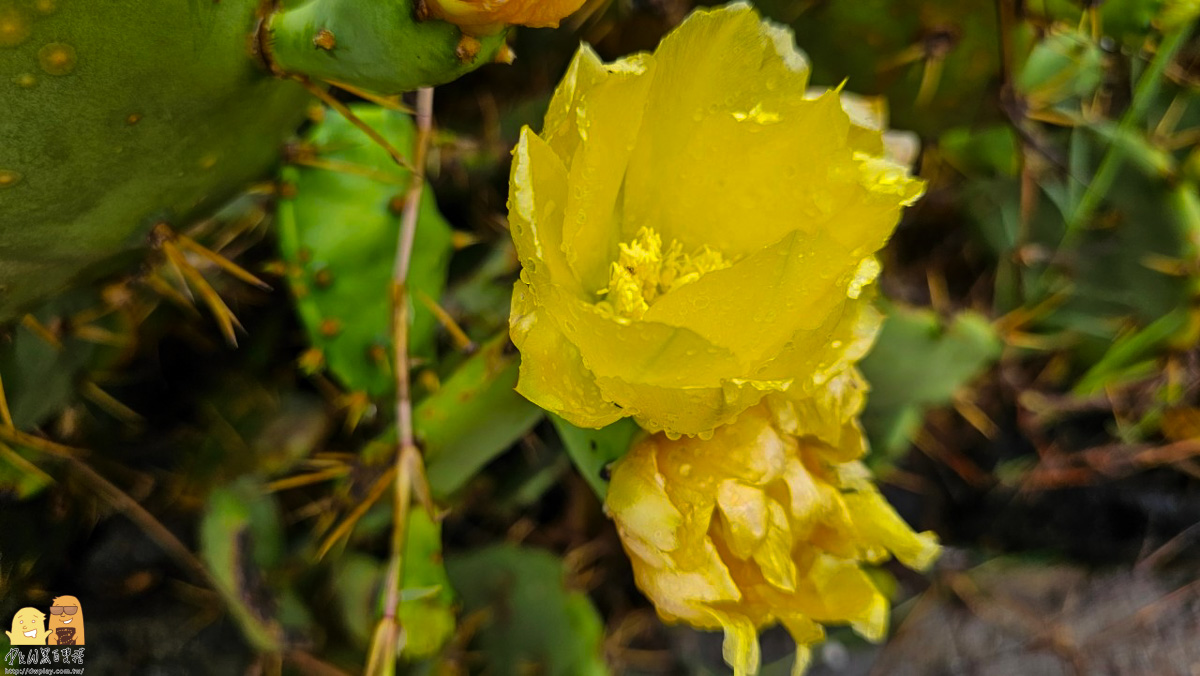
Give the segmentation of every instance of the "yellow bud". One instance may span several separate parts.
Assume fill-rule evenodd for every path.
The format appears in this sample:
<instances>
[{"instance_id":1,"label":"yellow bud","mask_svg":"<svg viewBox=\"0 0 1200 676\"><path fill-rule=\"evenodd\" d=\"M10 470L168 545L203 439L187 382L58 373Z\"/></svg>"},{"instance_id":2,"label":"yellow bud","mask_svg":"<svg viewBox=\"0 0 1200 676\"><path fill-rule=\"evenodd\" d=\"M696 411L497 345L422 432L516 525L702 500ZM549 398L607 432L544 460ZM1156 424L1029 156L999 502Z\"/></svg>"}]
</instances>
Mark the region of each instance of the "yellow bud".
<instances>
[{"instance_id":1,"label":"yellow bud","mask_svg":"<svg viewBox=\"0 0 1200 676\"><path fill-rule=\"evenodd\" d=\"M521 25L533 27L556 27L559 21L574 12L583 4L583 0L425 0L425 10L429 16L456 24L468 35L479 36L495 34L509 25Z\"/></svg>"}]
</instances>

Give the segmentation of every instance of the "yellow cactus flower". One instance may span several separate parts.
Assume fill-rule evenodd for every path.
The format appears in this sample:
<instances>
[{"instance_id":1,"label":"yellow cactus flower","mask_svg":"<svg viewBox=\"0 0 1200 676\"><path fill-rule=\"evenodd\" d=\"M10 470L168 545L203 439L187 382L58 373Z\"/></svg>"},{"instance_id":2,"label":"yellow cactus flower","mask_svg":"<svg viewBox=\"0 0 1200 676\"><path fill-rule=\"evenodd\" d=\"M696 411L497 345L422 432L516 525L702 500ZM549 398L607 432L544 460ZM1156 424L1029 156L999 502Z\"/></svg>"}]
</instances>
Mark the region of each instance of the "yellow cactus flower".
<instances>
[{"instance_id":1,"label":"yellow cactus flower","mask_svg":"<svg viewBox=\"0 0 1200 676\"><path fill-rule=\"evenodd\" d=\"M694 12L655 51L604 64L588 46L580 49L552 99L541 135L525 128L514 151L508 217L523 271L514 291L510 330L523 357L518 390L532 401L580 426L599 427L629 415L650 432L705 436L773 393L787 392L797 402L816 395L864 353L879 325L868 290L880 268L872 255L885 244L906 205L918 198L924 187L890 156L879 109L833 91L809 93L807 63L786 28L764 21L747 3Z\"/></svg>"},{"instance_id":2,"label":"yellow cactus flower","mask_svg":"<svg viewBox=\"0 0 1200 676\"><path fill-rule=\"evenodd\" d=\"M431 17L441 19L457 25L468 35L479 36L495 34L508 25L522 25L532 27L556 27L560 21L580 8L585 0L423 0L424 13Z\"/></svg>"},{"instance_id":3,"label":"yellow cactus flower","mask_svg":"<svg viewBox=\"0 0 1200 676\"><path fill-rule=\"evenodd\" d=\"M758 629L778 623L786 627L798 643L795 674L802 673L810 655L810 646L824 638L823 624L848 624L868 640L880 640L886 632L889 605L862 565L881 562L891 553L911 568L926 569L940 551L933 534L914 534L875 488L864 465L855 460L844 460L845 434L860 434L851 423L862 398L852 374L826 400L803 403L769 401L743 413L735 423L718 428L711 439L670 439L659 433L638 442L614 468L606 504L633 565L636 582L665 620L725 631L724 655L738 676L756 673L759 666Z\"/></svg>"}]
</instances>

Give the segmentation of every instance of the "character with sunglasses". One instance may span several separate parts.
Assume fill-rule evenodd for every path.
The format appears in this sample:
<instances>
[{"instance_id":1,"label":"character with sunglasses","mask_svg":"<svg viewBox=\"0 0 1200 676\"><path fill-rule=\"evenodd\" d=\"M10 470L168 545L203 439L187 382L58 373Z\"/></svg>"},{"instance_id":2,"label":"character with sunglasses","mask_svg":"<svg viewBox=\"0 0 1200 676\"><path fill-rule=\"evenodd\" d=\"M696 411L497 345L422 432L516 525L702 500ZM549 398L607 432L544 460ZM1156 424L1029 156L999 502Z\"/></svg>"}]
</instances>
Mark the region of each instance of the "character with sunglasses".
<instances>
[{"instance_id":1,"label":"character with sunglasses","mask_svg":"<svg viewBox=\"0 0 1200 676\"><path fill-rule=\"evenodd\" d=\"M84 633L82 609L79 601L76 597L67 595L55 598L50 608L48 639L48 645L84 645Z\"/></svg>"}]
</instances>

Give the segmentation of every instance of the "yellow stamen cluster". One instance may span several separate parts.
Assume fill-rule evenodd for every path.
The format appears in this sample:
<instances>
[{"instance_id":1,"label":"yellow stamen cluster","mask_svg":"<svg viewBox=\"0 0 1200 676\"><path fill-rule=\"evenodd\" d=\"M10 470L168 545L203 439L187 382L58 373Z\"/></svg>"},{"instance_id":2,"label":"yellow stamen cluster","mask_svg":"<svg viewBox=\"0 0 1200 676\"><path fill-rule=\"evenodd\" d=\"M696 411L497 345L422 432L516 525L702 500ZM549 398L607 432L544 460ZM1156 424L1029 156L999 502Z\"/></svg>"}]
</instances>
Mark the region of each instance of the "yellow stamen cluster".
<instances>
[{"instance_id":1,"label":"yellow stamen cluster","mask_svg":"<svg viewBox=\"0 0 1200 676\"><path fill-rule=\"evenodd\" d=\"M630 242L620 243L618 260L611 263L609 285L597 293L606 298L598 304L621 318L641 319L654 301L664 294L696 281L706 273L727 268L732 265L721 253L705 246L690 254L684 252L682 244L675 239L664 251L661 237L653 228L642 227Z\"/></svg>"}]
</instances>

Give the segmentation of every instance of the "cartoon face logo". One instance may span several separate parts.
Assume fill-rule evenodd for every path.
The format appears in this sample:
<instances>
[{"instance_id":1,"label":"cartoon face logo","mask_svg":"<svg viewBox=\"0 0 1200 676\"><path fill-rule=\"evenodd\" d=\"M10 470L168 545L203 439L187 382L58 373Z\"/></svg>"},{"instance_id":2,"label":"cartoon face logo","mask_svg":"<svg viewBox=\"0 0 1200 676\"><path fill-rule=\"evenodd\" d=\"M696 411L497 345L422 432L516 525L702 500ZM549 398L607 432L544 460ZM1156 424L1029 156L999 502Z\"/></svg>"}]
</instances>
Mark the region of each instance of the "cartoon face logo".
<instances>
[{"instance_id":1,"label":"cartoon face logo","mask_svg":"<svg viewBox=\"0 0 1200 676\"><path fill-rule=\"evenodd\" d=\"M11 645L47 645L47 636L44 626L45 615L36 608L26 607L17 611L12 620L12 630L6 632Z\"/></svg>"},{"instance_id":2,"label":"cartoon face logo","mask_svg":"<svg viewBox=\"0 0 1200 676\"><path fill-rule=\"evenodd\" d=\"M84 645L84 631L82 610L79 600L73 596L61 596L54 599L50 608L50 615L48 641L48 645Z\"/></svg>"}]
</instances>

